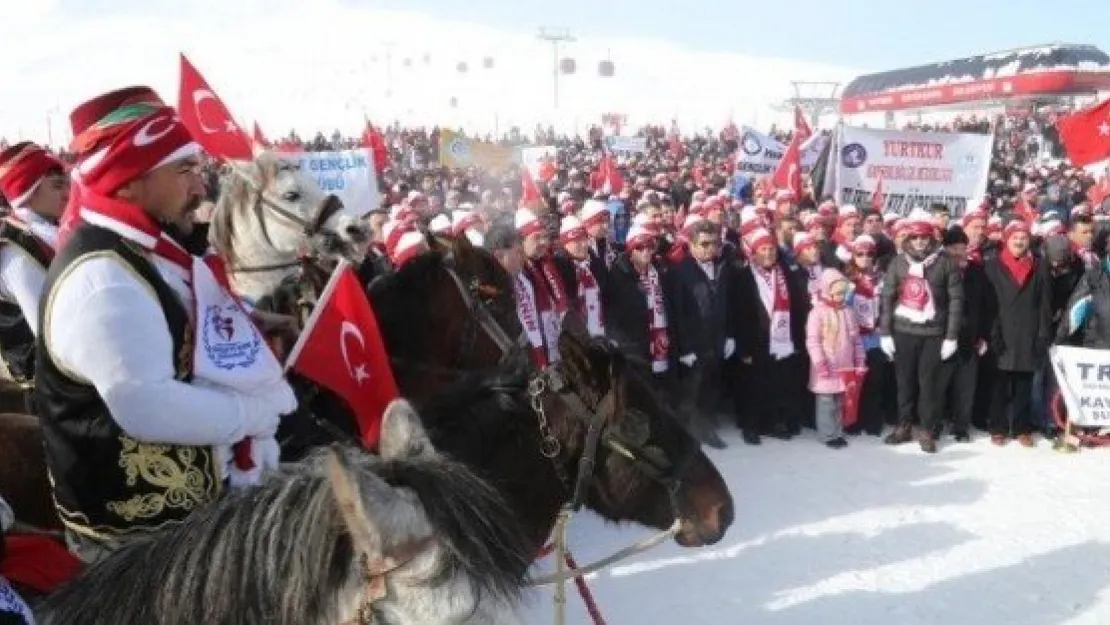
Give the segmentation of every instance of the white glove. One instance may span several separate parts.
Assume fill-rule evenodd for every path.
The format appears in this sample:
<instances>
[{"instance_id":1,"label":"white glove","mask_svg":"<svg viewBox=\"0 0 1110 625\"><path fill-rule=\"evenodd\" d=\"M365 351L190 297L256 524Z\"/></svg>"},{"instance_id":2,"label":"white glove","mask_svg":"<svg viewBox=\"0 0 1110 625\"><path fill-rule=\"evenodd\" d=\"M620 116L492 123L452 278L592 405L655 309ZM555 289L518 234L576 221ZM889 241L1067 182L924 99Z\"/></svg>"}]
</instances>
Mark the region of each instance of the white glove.
<instances>
[{"instance_id":1,"label":"white glove","mask_svg":"<svg viewBox=\"0 0 1110 625\"><path fill-rule=\"evenodd\" d=\"M988 350L989 346L986 341L980 341L977 347L977 353L980 357L984 355Z\"/></svg>"},{"instance_id":2,"label":"white glove","mask_svg":"<svg viewBox=\"0 0 1110 625\"><path fill-rule=\"evenodd\" d=\"M270 392L265 395L247 395L242 397L246 405L246 422L243 435L253 437L272 437L276 431L279 424L281 416L293 412L297 406L297 401L292 389L287 383L268 388Z\"/></svg>"},{"instance_id":3,"label":"white glove","mask_svg":"<svg viewBox=\"0 0 1110 625\"><path fill-rule=\"evenodd\" d=\"M692 353L686 355L679 358L680 362L687 367L692 367L695 363L697 359L696 355Z\"/></svg>"},{"instance_id":4,"label":"white glove","mask_svg":"<svg viewBox=\"0 0 1110 625\"><path fill-rule=\"evenodd\" d=\"M882 336L880 339L880 348L889 358L893 358L895 351L895 343L892 336Z\"/></svg>"},{"instance_id":5,"label":"white glove","mask_svg":"<svg viewBox=\"0 0 1110 625\"><path fill-rule=\"evenodd\" d=\"M940 353L942 360L947 360L957 351L957 340L947 339L942 342Z\"/></svg>"},{"instance_id":6,"label":"white glove","mask_svg":"<svg viewBox=\"0 0 1110 625\"><path fill-rule=\"evenodd\" d=\"M276 440L273 436L250 438L251 448L251 459L254 465L251 469L243 470L235 466L234 455L229 448L226 463L226 474L230 485L234 487L246 487L258 484L266 472L278 469L280 462L280 447Z\"/></svg>"},{"instance_id":7,"label":"white glove","mask_svg":"<svg viewBox=\"0 0 1110 625\"><path fill-rule=\"evenodd\" d=\"M726 338L724 345L724 358L726 359L731 358L735 351L735 340L731 338Z\"/></svg>"}]
</instances>

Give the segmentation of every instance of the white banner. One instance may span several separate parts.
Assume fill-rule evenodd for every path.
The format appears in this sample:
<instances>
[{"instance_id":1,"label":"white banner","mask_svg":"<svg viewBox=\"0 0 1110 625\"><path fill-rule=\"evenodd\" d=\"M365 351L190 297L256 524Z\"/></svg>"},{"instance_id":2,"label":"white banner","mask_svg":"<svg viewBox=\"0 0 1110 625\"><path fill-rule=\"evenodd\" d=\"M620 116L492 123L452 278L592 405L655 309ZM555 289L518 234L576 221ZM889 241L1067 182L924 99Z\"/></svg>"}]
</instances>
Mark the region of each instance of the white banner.
<instances>
[{"instance_id":1,"label":"white banner","mask_svg":"<svg viewBox=\"0 0 1110 625\"><path fill-rule=\"evenodd\" d=\"M643 153L647 151L647 139L642 137L616 136L606 136L604 139L607 149L612 152Z\"/></svg>"},{"instance_id":2,"label":"white banner","mask_svg":"<svg viewBox=\"0 0 1110 625\"><path fill-rule=\"evenodd\" d=\"M744 125L741 130L737 156L737 171L744 174L759 176L772 174L783 156L788 146L774 138ZM827 138L817 132L801 146L803 172L808 173L817 159Z\"/></svg>"},{"instance_id":3,"label":"white banner","mask_svg":"<svg viewBox=\"0 0 1110 625\"><path fill-rule=\"evenodd\" d=\"M520 157L522 166L528 169L534 180L539 180L539 169L544 160L549 158L553 160L556 159L557 150L555 146L536 146L534 147L523 147L520 151Z\"/></svg>"},{"instance_id":4,"label":"white banner","mask_svg":"<svg viewBox=\"0 0 1110 625\"><path fill-rule=\"evenodd\" d=\"M974 208L981 203L987 187L992 149L991 135L938 132L923 132L860 128L843 126L839 137L831 179L835 185L837 203L869 206L881 176L885 211L906 215L915 207L929 208L932 203L946 204L954 217L963 215L969 205Z\"/></svg>"},{"instance_id":5,"label":"white banner","mask_svg":"<svg viewBox=\"0 0 1110 625\"><path fill-rule=\"evenodd\" d=\"M1072 423L1081 427L1110 427L1110 350L1101 350L1064 346L1053 346L1049 351L1050 360L1068 412L1068 416Z\"/></svg>"},{"instance_id":6,"label":"white banner","mask_svg":"<svg viewBox=\"0 0 1110 625\"><path fill-rule=\"evenodd\" d=\"M295 155L300 158L301 171L312 175L323 192L335 195L341 199L345 207L350 211L364 214L378 207L380 203L378 184L371 151L367 148L322 152L307 152L288 156L292 159Z\"/></svg>"}]
</instances>

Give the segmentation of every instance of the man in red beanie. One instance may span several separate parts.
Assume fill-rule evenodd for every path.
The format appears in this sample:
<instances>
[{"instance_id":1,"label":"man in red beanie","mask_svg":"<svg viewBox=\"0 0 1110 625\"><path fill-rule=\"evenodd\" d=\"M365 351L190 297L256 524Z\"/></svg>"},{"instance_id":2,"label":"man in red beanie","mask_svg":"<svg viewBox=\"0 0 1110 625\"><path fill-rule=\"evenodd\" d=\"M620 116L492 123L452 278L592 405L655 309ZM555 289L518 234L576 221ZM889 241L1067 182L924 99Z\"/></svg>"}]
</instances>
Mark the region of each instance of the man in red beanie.
<instances>
[{"instance_id":1,"label":"man in red beanie","mask_svg":"<svg viewBox=\"0 0 1110 625\"><path fill-rule=\"evenodd\" d=\"M249 392L218 385L194 383L193 376L208 355L209 319L196 319L203 277L190 254L165 235L166 224L187 223L205 193L199 172L199 148L173 109L149 102L120 104L117 91L78 107L85 120L98 120L73 134L87 141L76 168L80 181L80 220L50 266L43 291L37 351L35 399L44 434L47 465L53 478L54 497L71 550L84 561L93 563L120 546L183 520L191 511L217 499L229 474L231 446L248 438L274 453L259 459L263 467L276 463L275 432L281 415L293 411L297 402L286 382L268 383L264 392ZM265 358L257 355L231 366L249 369ZM247 323L234 327L248 333L254 329ZM219 315L234 315L221 307Z\"/></svg>"},{"instance_id":2,"label":"man in red beanie","mask_svg":"<svg viewBox=\"0 0 1110 625\"><path fill-rule=\"evenodd\" d=\"M41 147L29 142L22 142L0 152L0 190L12 208L12 213L0 221L0 353L14 379L25 383L33 378L35 365L34 337L38 329L39 302L48 267L54 257L57 232L57 222L66 204L68 193L68 182L62 164Z\"/></svg>"}]
</instances>

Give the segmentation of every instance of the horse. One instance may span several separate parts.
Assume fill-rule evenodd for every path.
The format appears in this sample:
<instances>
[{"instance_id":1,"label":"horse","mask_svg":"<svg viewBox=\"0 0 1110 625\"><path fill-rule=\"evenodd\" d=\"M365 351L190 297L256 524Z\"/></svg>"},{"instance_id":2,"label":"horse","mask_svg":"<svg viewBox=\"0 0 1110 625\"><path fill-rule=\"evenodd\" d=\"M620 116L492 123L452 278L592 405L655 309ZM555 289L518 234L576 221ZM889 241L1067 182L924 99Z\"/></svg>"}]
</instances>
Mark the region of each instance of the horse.
<instances>
[{"instance_id":1,"label":"horse","mask_svg":"<svg viewBox=\"0 0 1110 625\"><path fill-rule=\"evenodd\" d=\"M543 372L536 372L518 338L523 334L513 299L512 279L492 255L461 238L448 242L431 239L432 250L410 261L393 274L376 278L368 290L401 393L416 402L431 438L441 450L466 463L498 487L523 520L537 546L547 539L563 504L585 505L610 521L630 521L665 530L679 520L681 529L674 538L680 545L693 547L717 543L733 521L733 500L722 477L647 378L607 341L591 338L579 317L569 314L559 341L563 361Z\"/></svg>"},{"instance_id":2,"label":"horse","mask_svg":"<svg viewBox=\"0 0 1110 625\"><path fill-rule=\"evenodd\" d=\"M346 207L335 195L323 193L309 173L300 170L299 160L264 150L252 161L236 164L222 178L220 194L209 224L209 240L226 264L230 284L235 293L249 302L254 302L275 291L282 282L291 276L317 267L312 261L344 258L358 265L364 256L370 227L360 219L358 207Z\"/></svg>"},{"instance_id":3,"label":"horse","mask_svg":"<svg viewBox=\"0 0 1110 625\"><path fill-rule=\"evenodd\" d=\"M227 173L220 201L211 224L209 234L223 253L234 288L249 293L272 288L288 273L306 264L305 258L323 253L357 259L363 249L368 229L355 212L341 204L335 196L324 194L309 173L301 171L296 160L264 151L251 162L236 162ZM0 493L11 505L20 521L39 528L60 530L62 526L53 506L46 476L41 433L34 418L21 413L25 412L22 390L0 382L0 449ZM253 221L235 217L235 211L254 212L258 218ZM238 228L243 223L258 223L262 230L245 232Z\"/></svg>"},{"instance_id":4,"label":"horse","mask_svg":"<svg viewBox=\"0 0 1110 625\"><path fill-rule=\"evenodd\" d=\"M514 516L498 493L464 466L437 453L410 404L398 399L385 412L379 458L351 448L327 448L299 463L268 475L260 485L235 491L189 516L182 524L117 551L35 606L35 618L41 625L113 625L136 622L163 625L266 623L271 625L402 624L432 623L483 624L520 622L516 611L534 552Z\"/></svg>"}]
</instances>

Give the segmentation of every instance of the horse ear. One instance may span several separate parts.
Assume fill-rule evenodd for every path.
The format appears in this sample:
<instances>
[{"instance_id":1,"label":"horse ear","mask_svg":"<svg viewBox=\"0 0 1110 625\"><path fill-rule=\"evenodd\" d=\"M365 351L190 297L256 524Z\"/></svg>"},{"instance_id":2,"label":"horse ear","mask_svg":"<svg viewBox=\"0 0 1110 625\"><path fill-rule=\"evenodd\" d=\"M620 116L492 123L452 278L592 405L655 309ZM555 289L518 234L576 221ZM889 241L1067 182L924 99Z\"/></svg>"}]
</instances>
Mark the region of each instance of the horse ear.
<instances>
[{"instance_id":1,"label":"horse ear","mask_svg":"<svg viewBox=\"0 0 1110 625\"><path fill-rule=\"evenodd\" d=\"M379 558L382 554L382 539L380 531L373 519L366 512L363 490L352 477L349 468L340 451L333 449L328 452L325 462L326 474L341 517L358 550L365 554L371 559ZM396 496L385 482L375 475L367 473L366 478L370 490L369 495L373 501L375 509L391 509L378 506L384 503L390 503Z\"/></svg>"},{"instance_id":2,"label":"horse ear","mask_svg":"<svg viewBox=\"0 0 1110 625\"><path fill-rule=\"evenodd\" d=\"M419 457L431 458L438 455L428 436L416 411L408 401L401 399L396 399L388 406L383 417L379 450L381 457L386 460L396 460Z\"/></svg>"}]
</instances>

